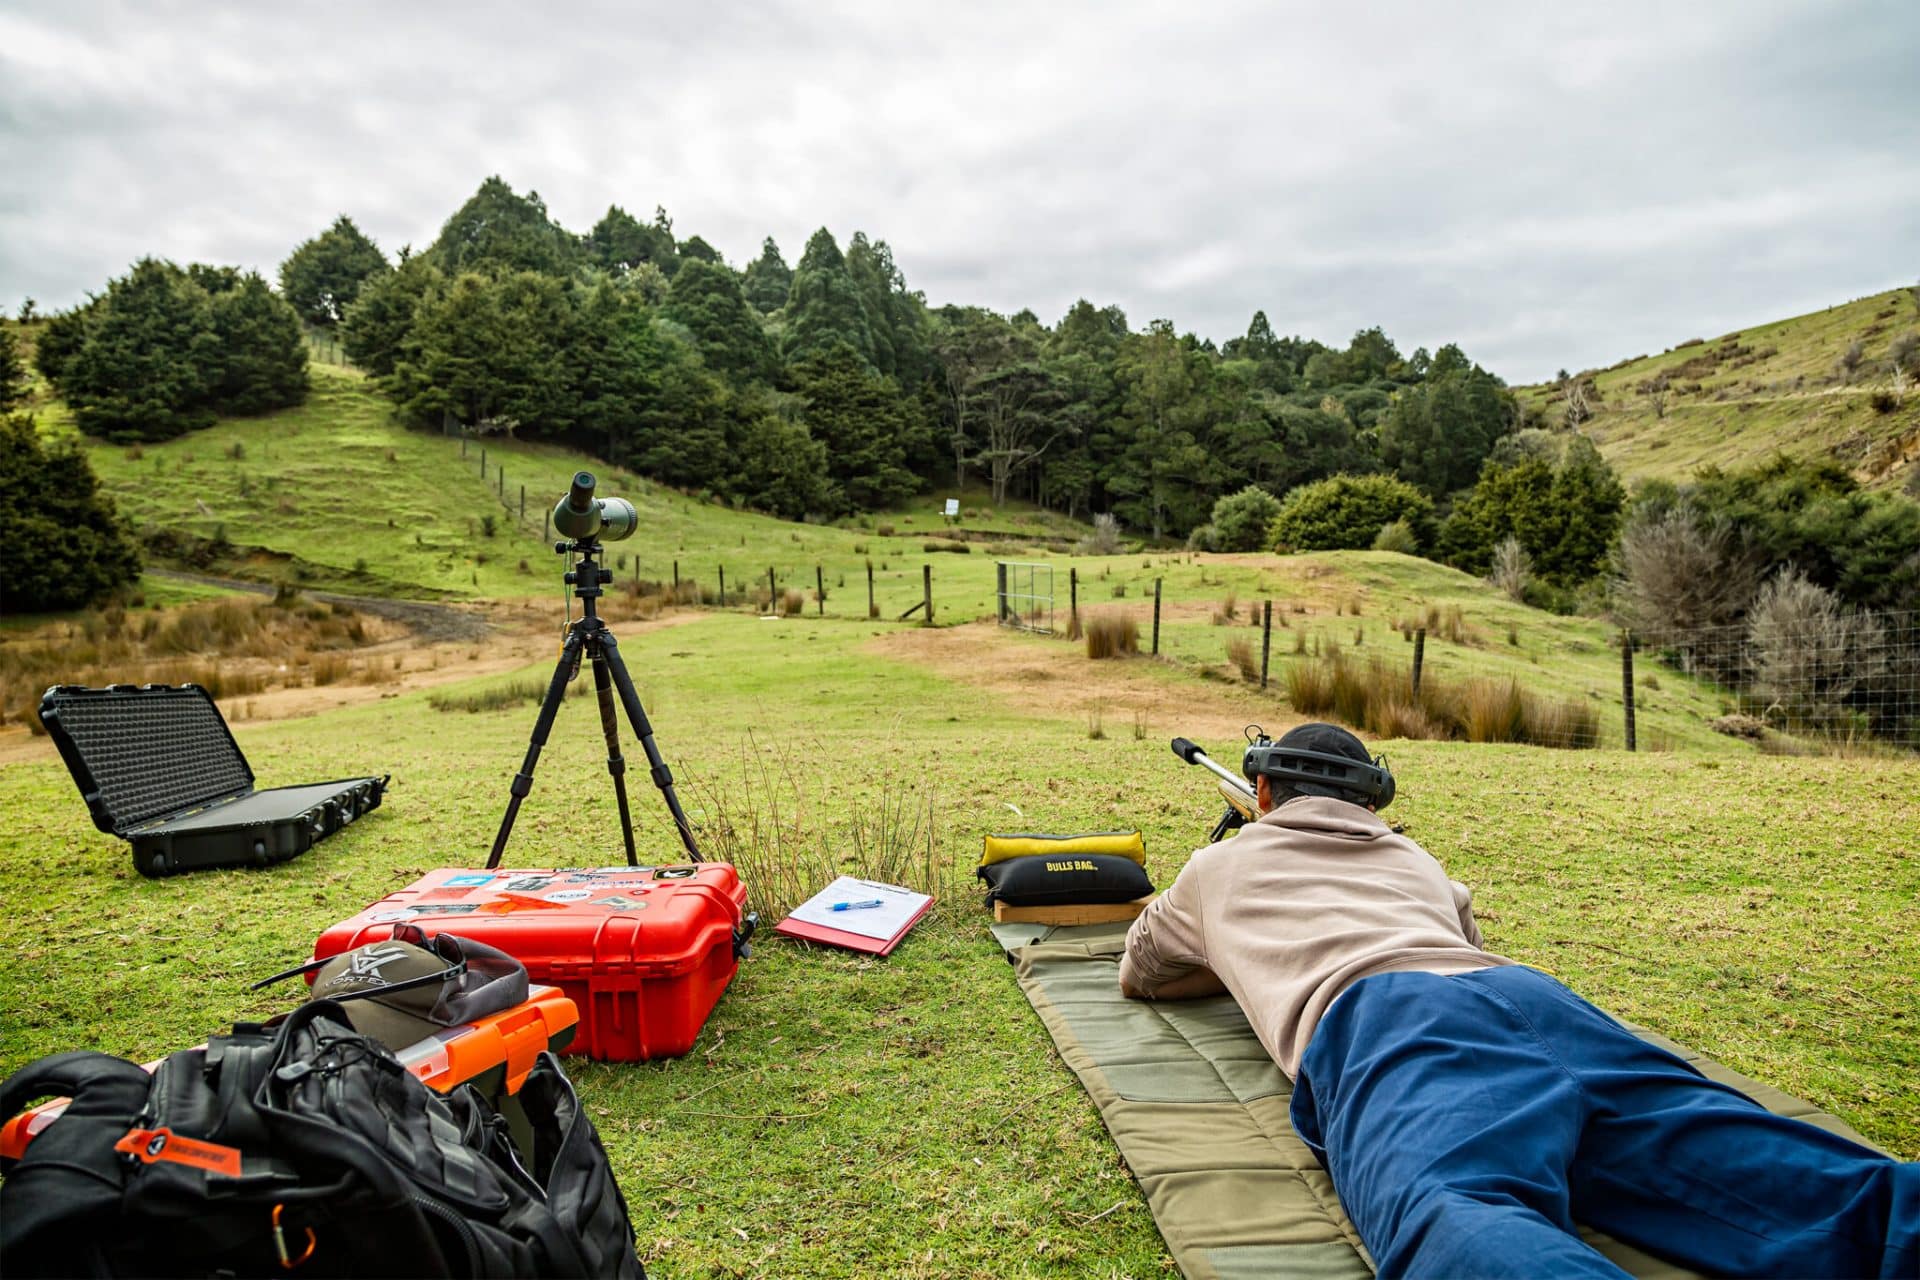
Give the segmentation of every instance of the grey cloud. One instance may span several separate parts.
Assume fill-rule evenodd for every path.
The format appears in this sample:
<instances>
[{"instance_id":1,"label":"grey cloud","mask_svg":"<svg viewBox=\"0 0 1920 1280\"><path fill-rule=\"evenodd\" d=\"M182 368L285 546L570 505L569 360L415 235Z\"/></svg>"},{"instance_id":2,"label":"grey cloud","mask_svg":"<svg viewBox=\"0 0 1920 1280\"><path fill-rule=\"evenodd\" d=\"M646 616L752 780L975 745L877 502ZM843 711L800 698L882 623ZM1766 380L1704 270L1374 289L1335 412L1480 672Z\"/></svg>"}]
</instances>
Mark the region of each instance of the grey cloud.
<instances>
[{"instance_id":1,"label":"grey cloud","mask_svg":"<svg viewBox=\"0 0 1920 1280\"><path fill-rule=\"evenodd\" d=\"M927 298L1058 316L1081 295L1224 340L1264 308L1277 328L1335 341L1379 323L1406 349L1454 340L1508 378L1525 381L1910 281L1920 268L1920 10L1907 0L1697 5L1160 4L912 6L768 0L745 6L340 5L296 13L262 6L25 4L0 17L0 304L69 305L144 254L242 263L270 274L293 245L347 211L388 249L430 241L440 222L490 172L540 192L563 223L584 230L613 202L645 217L657 202L740 264L772 233L792 260L816 225L884 237Z\"/></svg>"}]
</instances>

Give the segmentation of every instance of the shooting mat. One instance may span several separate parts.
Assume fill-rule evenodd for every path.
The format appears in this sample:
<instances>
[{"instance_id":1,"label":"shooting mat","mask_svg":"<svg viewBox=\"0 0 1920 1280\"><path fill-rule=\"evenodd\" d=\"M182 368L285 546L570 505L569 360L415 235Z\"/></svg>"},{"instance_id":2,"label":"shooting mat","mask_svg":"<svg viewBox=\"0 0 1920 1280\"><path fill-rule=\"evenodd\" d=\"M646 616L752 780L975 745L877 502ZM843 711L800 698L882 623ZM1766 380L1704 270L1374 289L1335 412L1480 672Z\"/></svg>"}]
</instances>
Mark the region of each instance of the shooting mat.
<instances>
[{"instance_id":1,"label":"shooting mat","mask_svg":"<svg viewBox=\"0 0 1920 1280\"><path fill-rule=\"evenodd\" d=\"M1373 1264L1341 1207L1329 1177L1289 1125L1290 1083L1264 1051L1231 996L1175 1002L1128 1001L1118 991L1117 964L1124 945L1125 923L1067 927L1005 923L991 927L1064 1060L1090 1095L1149 1202L1157 1226L1186 1280L1252 1280L1256 1277L1369 1280ZM1736 1087L1778 1114L1796 1117L1870 1146L1841 1120L1638 1027L1639 1035L1682 1056L1709 1077ZM1635 1276L1677 1280L1694 1274L1583 1227L1585 1238Z\"/></svg>"}]
</instances>

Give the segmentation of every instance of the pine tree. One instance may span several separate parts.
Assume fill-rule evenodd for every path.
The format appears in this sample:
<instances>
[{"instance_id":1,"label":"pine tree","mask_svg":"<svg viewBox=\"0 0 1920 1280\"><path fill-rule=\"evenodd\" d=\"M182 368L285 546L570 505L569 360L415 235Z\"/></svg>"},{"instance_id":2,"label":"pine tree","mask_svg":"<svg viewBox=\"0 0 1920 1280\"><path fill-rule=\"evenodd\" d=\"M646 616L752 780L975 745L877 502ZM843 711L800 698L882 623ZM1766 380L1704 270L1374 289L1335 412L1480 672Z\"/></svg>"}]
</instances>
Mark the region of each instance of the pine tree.
<instances>
[{"instance_id":1,"label":"pine tree","mask_svg":"<svg viewBox=\"0 0 1920 1280\"><path fill-rule=\"evenodd\" d=\"M775 371L774 355L756 312L748 306L736 277L724 267L695 256L687 256L673 279L664 315L688 328L706 365L738 385L771 380Z\"/></svg>"},{"instance_id":2,"label":"pine tree","mask_svg":"<svg viewBox=\"0 0 1920 1280\"><path fill-rule=\"evenodd\" d=\"M88 458L71 442L44 449L32 417L18 415L0 418L0 583L0 612L22 613L79 608L136 578L141 568L138 551L109 498L101 492Z\"/></svg>"},{"instance_id":3,"label":"pine tree","mask_svg":"<svg viewBox=\"0 0 1920 1280\"><path fill-rule=\"evenodd\" d=\"M669 224L664 232L659 225L650 226L643 224L618 206L614 204L593 228L587 239L587 252L590 261L604 270L618 274L632 271L644 264L652 263L666 275L670 275L677 264L677 255Z\"/></svg>"},{"instance_id":4,"label":"pine tree","mask_svg":"<svg viewBox=\"0 0 1920 1280\"><path fill-rule=\"evenodd\" d=\"M503 179L490 176L445 224L436 240L421 256L431 265L450 275L468 270L500 273L524 270L565 277L585 261L586 253L580 240L553 221L536 191L519 196Z\"/></svg>"},{"instance_id":5,"label":"pine tree","mask_svg":"<svg viewBox=\"0 0 1920 1280\"><path fill-rule=\"evenodd\" d=\"M5 412L26 398L30 387L30 378L25 363L21 360L15 337L10 329L0 328L0 414Z\"/></svg>"},{"instance_id":6,"label":"pine tree","mask_svg":"<svg viewBox=\"0 0 1920 1280\"><path fill-rule=\"evenodd\" d=\"M794 274L787 312L783 354L789 364L798 363L842 345L848 348L870 368L874 368L874 341L860 293L830 232L823 227L813 234Z\"/></svg>"},{"instance_id":7,"label":"pine tree","mask_svg":"<svg viewBox=\"0 0 1920 1280\"><path fill-rule=\"evenodd\" d=\"M743 292L748 301L762 314L770 314L787 305L793 273L784 261L773 238L769 237L764 240L761 255L745 269L743 283Z\"/></svg>"},{"instance_id":8,"label":"pine tree","mask_svg":"<svg viewBox=\"0 0 1920 1280\"><path fill-rule=\"evenodd\" d=\"M298 317L290 304L273 294L259 274L250 272L241 278L237 287L213 295L211 321L223 354L221 375L211 394L213 407L226 414L256 414L301 403L308 392L308 353Z\"/></svg>"},{"instance_id":9,"label":"pine tree","mask_svg":"<svg viewBox=\"0 0 1920 1280\"><path fill-rule=\"evenodd\" d=\"M345 316L341 329L342 346L348 358L367 373L380 377L392 376L403 345L414 323L415 315L424 298L444 287L444 276L419 257L406 258L395 270L368 281Z\"/></svg>"},{"instance_id":10,"label":"pine tree","mask_svg":"<svg viewBox=\"0 0 1920 1280\"><path fill-rule=\"evenodd\" d=\"M223 358L207 292L171 263L144 258L124 277L111 282L97 314L90 319L84 344L62 370L62 389L82 430L117 442L166 439L212 422L211 397L222 376Z\"/></svg>"},{"instance_id":11,"label":"pine tree","mask_svg":"<svg viewBox=\"0 0 1920 1280\"><path fill-rule=\"evenodd\" d=\"M916 492L920 482L905 466L910 437L925 429L916 416L914 403L903 399L893 381L875 375L853 349L843 345L814 356L793 369L794 382L807 404L802 418L811 436L825 447L829 474L838 491L840 511L882 509Z\"/></svg>"},{"instance_id":12,"label":"pine tree","mask_svg":"<svg viewBox=\"0 0 1920 1280\"><path fill-rule=\"evenodd\" d=\"M342 214L322 235L301 243L279 268L280 293L306 324L331 328L341 322L368 280L392 270L378 246L358 229L351 219Z\"/></svg>"}]
</instances>

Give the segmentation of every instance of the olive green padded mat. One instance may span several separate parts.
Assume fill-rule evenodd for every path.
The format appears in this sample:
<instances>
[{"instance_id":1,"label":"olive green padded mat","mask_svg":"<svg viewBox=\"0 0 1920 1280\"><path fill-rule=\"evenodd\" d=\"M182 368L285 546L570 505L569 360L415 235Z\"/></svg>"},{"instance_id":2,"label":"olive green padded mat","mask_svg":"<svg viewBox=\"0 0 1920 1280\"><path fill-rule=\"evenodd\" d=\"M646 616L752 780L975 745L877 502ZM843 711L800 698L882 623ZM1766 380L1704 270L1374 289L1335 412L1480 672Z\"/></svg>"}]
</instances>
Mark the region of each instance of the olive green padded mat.
<instances>
[{"instance_id":1,"label":"olive green padded mat","mask_svg":"<svg viewBox=\"0 0 1920 1280\"><path fill-rule=\"evenodd\" d=\"M1118 993L1117 970L1126 924L1059 927L998 923L991 927L1065 1062L1091 1097L1145 1195L1166 1244L1187 1280L1287 1277L1369 1280L1373 1265L1334 1193L1330 1178L1290 1127L1290 1083L1269 1058L1231 996L1172 1002L1130 1001ZM1870 1146L1841 1121L1768 1086L1752 1081L1652 1033L1633 1027L1638 1034L1681 1055L1708 1076L1737 1087L1777 1113L1800 1118ZM1679 1279L1694 1274L1590 1231L1585 1236L1617 1264L1638 1276Z\"/></svg>"}]
</instances>

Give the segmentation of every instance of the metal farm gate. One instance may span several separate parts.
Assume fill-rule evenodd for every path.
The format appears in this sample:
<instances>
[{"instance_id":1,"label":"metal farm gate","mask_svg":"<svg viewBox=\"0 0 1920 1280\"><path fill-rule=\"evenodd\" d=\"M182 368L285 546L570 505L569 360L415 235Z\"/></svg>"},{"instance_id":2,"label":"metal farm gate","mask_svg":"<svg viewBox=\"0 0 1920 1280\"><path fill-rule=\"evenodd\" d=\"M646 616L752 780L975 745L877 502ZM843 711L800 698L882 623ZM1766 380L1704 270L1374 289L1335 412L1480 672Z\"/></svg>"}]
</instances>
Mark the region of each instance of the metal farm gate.
<instances>
[{"instance_id":1,"label":"metal farm gate","mask_svg":"<svg viewBox=\"0 0 1920 1280\"><path fill-rule=\"evenodd\" d=\"M1054 606L1053 570L1050 564L1002 561L997 563L997 621L1001 625L1041 634L1052 634Z\"/></svg>"}]
</instances>

